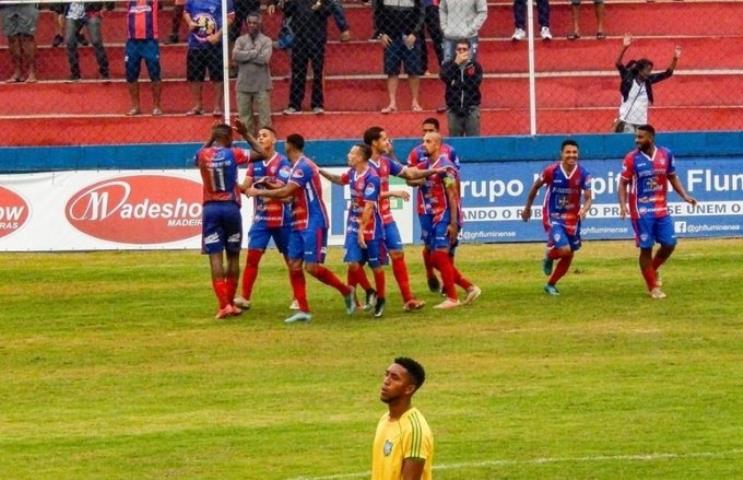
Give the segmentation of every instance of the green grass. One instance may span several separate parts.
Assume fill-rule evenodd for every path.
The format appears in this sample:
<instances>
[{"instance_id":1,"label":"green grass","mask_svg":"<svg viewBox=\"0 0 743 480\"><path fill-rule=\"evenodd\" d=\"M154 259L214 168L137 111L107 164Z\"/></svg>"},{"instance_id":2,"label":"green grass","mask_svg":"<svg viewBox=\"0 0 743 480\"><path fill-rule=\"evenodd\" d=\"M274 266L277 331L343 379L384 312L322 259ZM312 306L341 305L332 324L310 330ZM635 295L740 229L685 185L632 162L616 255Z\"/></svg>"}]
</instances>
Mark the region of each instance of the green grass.
<instances>
[{"instance_id":1,"label":"green grass","mask_svg":"<svg viewBox=\"0 0 743 480\"><path fill-rule=\"evenodd\" d=\"M484 289L476 305L451 312L402 313L394 279L388 274L389 301L386 316L380 322L363 315L345 316L339 295L311 279L307 282L315 317L310 325L284 326L290 296L287 276L275 252L265 255L251 311L238 319L216 322L206 259L193 252L0 254L0 479L210 479L367 478L373 432L384 405L377 400L382 373L393 357L402 353L420 359L430 378L414 399L435 432L435 479L619 479L654 478L709 479L740 478L743 464L743 240L684 241L663 271L667 300L653 301L645 295L632 242L588 242L577 256L571 273L561 283L562 296L553 299L542 293L541 245L464 246L457 256L461 270ZM430 305L441 299L425 291L417 247L407 249L414 288ZM328 264L341 273L340 251L332 250Z\"/></svg>"}]
</instances>

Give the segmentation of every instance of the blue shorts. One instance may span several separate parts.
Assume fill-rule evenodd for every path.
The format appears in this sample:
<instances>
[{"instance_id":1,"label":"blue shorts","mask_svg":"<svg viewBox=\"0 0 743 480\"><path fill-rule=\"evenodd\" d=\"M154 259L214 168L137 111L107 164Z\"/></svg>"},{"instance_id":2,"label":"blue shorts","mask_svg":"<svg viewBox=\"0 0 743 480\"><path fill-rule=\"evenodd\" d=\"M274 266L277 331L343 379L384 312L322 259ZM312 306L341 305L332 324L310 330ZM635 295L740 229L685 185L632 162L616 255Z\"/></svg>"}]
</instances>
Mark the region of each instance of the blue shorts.
<instances>
[{"instance_id":1,"label":"blue shorts","mask_svg":"<svg viewBox=\"0 0 743 480\"><path fill-rule=\"evenodd\" d=\"M219 253L225 250L229 253L239 253L242 242L242 219L239 206L233 202L208 202L203 206L202 225L202 253L208 254Z\"/></svg>"},{"instance_id":2,"label":"blue shorts","mask_svg":"<svg viewBox=\"0 0 743 480\"><path fill-rule=\"evenodd\" d=\"M420 38L417 38L412 49L408 49L401 37L393 40L389 47L384 50L384 73L387 75L399 75L401 71L401 65L404 65L405 71L408 75L414 75L419 76L424 73L424 68L421 57L422 51L422 42Z\"/></svg>"},{"instance_id":3,"label":"blue shorts","mask_svg":"<svg viewBox=\"0 0 743 480\"><path fill-rule=\"evenodd\" d=\"M427 245L428 239L431 234L432 228L433 216L430 214L419 214L418 216L421 229L421 234L420 238L424 245Z\"/></svg>"},{"instance_id":4,"label":"blue shorts","mask_svg":"<svg viewBox=\"0 0 743 480\"><path fill-rule=\"evenodd\" d=\"M325 258L327 251L327 228L319 227L309 227L304 230L292 230L289 237L288 250L288 258L291 260L302 260L307 263L316 263L320 264L324 263Z\"/></svg>"},{"instance_id":5,"label":"blue shorts","mask_svg":"<svg viewBox=\"0 0 743 480\"><path fill-rule=\"evenodd\" d=\"M429 239L426 245L430 251L439 250L447 249L452 256L457 243L457 239L452 243L446 233L450 222L446 219L432 225L431 235L429 235Z\"/></svg>"},{"instance_id":6,"label":"blue shorts","mask_svg":"<svg viewBox=\"0 0 743 480\"><path fill-rule=\"evenodd\" d=\"M400 233L395 222L392 222L383 226L384 230L384 242L387 251L403 251L403 245Z\"/></svg>"},{"instance_id":7,"label":"blue shorts","mask_svg":"<svg viewBox=\"0 0 743 480\"><path fill-rule=\"evenodd\" d=\"M287 255L289 240L291 233L291 227L287 226L275 228L269 228L262 223L254 223L249 230L248 235L248 250L265 250L269 243L270 239L273 239L276 246L280 253Z\"/></svg>"},{"instance_id":8,"label":"blue shorts","mask_svg":"<svg viewBox=\"0 0 743 480\"><path fill-rule=\"evenodd\" d=\"M362 249L359 245L356 233L347 234L344 247L345 251L344 260L345 263L357 263L361 264L368 263L371 268L377 268L388 263L387 252L383 239L377 238L371 240L367 240L367 249Z\"/></svg>"},{"instance_id":9,"label":"blue shorts","mask_svg":"<svg viewBox=\"0 0 743 480\"><path fill-rule=\"evenodd\" d=\"M126 82L131 83L136 82L140 76L141 61L144 60L147 68L150 80L154 82L161 80L161 76L160 57L158 41L153 39L147 40L133 40L131 39L126 41L125 52L125 60Z\"/></svg>"},{"instance_id":10,"label":"blue shorts","mask_svg":"<svg viewBox=\"0 0 743 480\"><path fill-rule=\"evenodd\" d=\"M548 233L548 240L547 244L548 248L562 248L568 245L572 251L576 251L581 248L580 225L578 226L574 235L568 234L564 226L559 224L553 224Z\"/></svg>"},{"instance_id":11,"label":"blue shorts","mask_svg":"<svg viewBox=\"0 0 743 480\"><path fill-rule=\"evenodd\" d=\"M670 215L659 218L649 217L641 217L638 219L633 219L632 223L635 234L636 245L643 249L652 248L656 242L664 246L675 246L677 242L673 222Z\"/></svg>"}]
</instances>

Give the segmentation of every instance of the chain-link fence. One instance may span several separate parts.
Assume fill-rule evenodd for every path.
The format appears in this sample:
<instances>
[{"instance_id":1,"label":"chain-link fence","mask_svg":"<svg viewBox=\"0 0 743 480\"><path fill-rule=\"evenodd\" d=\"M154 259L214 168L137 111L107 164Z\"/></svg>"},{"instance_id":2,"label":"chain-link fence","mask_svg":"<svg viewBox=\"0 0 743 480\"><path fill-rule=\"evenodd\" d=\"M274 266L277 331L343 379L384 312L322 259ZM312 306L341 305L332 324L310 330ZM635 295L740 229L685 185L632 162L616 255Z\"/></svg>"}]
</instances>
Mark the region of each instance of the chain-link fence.
<instances>
[{"instance_id":1,"label":"chain-link fence","mask_svg":"<svg viewBox=\"0 0 743 480\"><path fill-rule=\"evenodd\" d=\"M417 136L423 118L439 117L445 134L485 135L608 132L648 121L662 131L735 130L743 129L743 1L678 1L550 2L459 0L373 0L341 3L335 0L237 0L223 4L220 0L39 2L0 0L3 29L0 51L0 131L3 145L177 142L202 140L213 119L239 115L254 126L270 123L283 135L296 131L310 138L357 138L367 125L383 124L396 136Z\"/></svg>"}]
</instances>

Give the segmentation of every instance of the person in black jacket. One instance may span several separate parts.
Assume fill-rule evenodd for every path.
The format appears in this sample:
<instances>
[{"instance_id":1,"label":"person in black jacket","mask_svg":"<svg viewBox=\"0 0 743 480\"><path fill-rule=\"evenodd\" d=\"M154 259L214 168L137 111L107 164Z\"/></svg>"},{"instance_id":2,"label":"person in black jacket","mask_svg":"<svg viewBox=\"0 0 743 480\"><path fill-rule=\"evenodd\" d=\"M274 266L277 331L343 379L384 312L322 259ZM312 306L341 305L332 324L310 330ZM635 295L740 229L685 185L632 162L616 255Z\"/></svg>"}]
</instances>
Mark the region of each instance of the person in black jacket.
<instances>
[{"instance_id":1,"label":"person in black jacket","mask_svg":"<svg viewBox=\"0 0 743 480\"><path fill-rule=\"evenodd\" d=\"M630 34L625 34L623 41L623 47L616 61L615 65L620 74L621 80L620 85L621 101L618 116L614 123L613 128L616 133L636 133L637 127L648 123L648 108L654 101L652 85L671 77L681 54L681 47L676 45L671 63L665 71L658 73L652 74L653 62L645 58L630 61L625 65L622 61L624 55L632 41Z\"/></svg>"},{"instance_id":2,"label":"person in black jacket","mask_svg":"<svg viewBox=\"0 0 743 480\"><path fill-rule=\"evenodd\" d=\"M480 86L482 82L483 74L482 66L476 61L472 60L470 43L466 38L456 41L455 50L455 58L444 63L441 68L440 77L445 84L445 97L447 108L449 131L449 136L480 136L480 109L481 97Z\"/></svg>"}]
</instances>

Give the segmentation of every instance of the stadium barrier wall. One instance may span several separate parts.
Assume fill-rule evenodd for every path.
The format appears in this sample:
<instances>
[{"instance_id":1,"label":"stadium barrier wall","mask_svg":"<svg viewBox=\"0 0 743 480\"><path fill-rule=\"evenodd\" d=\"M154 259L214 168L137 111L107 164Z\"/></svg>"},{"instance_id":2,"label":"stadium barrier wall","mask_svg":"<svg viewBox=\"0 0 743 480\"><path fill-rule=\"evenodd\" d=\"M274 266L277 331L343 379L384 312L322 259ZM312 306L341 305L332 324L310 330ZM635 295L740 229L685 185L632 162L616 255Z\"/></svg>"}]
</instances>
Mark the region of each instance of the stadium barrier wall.
<instances>
[{"instance_id":1,"label":"stadium barrier wall","mask_svg":"<svg viewBox=\"0 0 743 480\"><path fill-rule=\"evenodd\" d=\"M0 175L0 251L92 250L97 249L171 249L200 248L201 182L198 170L186 167L199 145L155 145L147 147L138 146L0 149L2 169L17 172ZM540 193L530 223L520 221L520 212L533 179L543 167L556 158L563 137L511 137L452 140L463 159L462 188L466 222L463 238L465 242L502 242L543 241L544 235L540 222ZM676 231L682 237L740 236L743 225L743 143L741 133L722 134L684 134L659 136L658 143L674 149L679 176L686 189L701 202L696 209L681 203L674 192L670 196ZM582 162L594 177L594 206L583 226L584 240L632 238L630 223L617 219L616 185L623 155L633 147L631 136L577 136L581 144ZM331 214L330 245L342 245L348 189L326 184L324 195ZM405 243L417 242L419 233L413 202L395 201L392 206ZM315 142L308 147L308 153L325 165L340 165L351 141ZM418 142L414 139L394 143L401 159ZM247 226L252 216L252 201L243 201L243 214ZM393 179L393 188L411 190L398 179ZM42 166L56 171L32 172ZM335 173L344 168L333 166Z\"/></svg>"}]
</instances>

